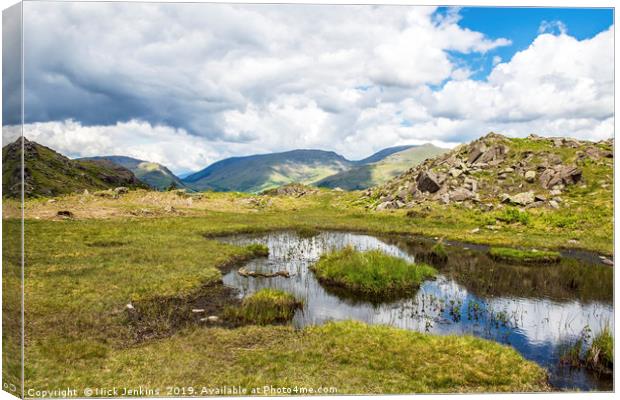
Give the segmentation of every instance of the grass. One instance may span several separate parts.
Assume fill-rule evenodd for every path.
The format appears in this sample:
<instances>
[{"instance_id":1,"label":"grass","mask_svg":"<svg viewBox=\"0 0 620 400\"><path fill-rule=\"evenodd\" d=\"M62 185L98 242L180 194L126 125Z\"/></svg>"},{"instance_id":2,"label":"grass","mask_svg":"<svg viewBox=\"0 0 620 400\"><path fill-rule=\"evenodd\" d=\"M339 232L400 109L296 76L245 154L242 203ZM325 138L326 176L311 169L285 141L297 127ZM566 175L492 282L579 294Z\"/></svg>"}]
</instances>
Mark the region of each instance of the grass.
<instances>
[{"instance_id":1,"label":"grass","mask_svg":"<svg viewBox=\"0 0 620 400\"><path fill-rule=\"evenodd\" d=\"M295 311L304 304L295 298L292 294L279 290L266 288L260 290L244 299L238 308L229 308L227 312L227 317L238 321L245 324L267 325L270 324L288 322L293 318Z\"/></svg>"},{"instance_id":2,"label":"grass","mask_svg":"<svg viewBox=\"0 0 620 400\"><path fill-rule=\"evenodd\" d=\"M595 336L586 353L586 365L595 370L609 370L613 369L614 360L613 347L613 335L608 325L602 331Z\"/></svg>"},{"instance_id":3,"label":"grass","mask_svg":"<svg viewBox=\"0 0 620 400\"><path fill-rule=\"evenodd\" d=\"M245 247L250 253L256 257L267 257L269 254L269 249L266 245L258 243L253 243L246 246Z\"/></svg>"},{"instance_id":4,"label":"grass","mask_svg":"<svg viewBox=\"0 0 620 400\"><path fill-rule=\"evenodd\" d=\"M575 230L547 225L545 217L571 211L531 209L530 224L496 224L502 229L471 234L471 229L486 225L496 213L439 204L407 218L404 210L384 213L368 212L356 193L321 191L315 195L299 197L271 196L266 207L257 207L248 202L252 195L233 193L207 193L200 199L186 199L173 192L153 192L137 190L115 199L78 195L59 196L53 204L44 199L30 199L25 203L26 269L26 388L147 385L185 383L253 384L261 382L310 384L348 382L339 384L342 393L370 393L407 391L542 390L545 386L539 383L540 369L522 359L510 348L468 338L422 336L407 343L390 343L389 357L372 364L357 365L357 357L335 363L312 351L316 343L335 341L336 328L298 331L278 326L248 327L234 330L189 328L165 338L134 345L131 327L124 322L125 304L149 304L157 299L189 297L204 285L219 283L226 266L255 256L251 250L208 239L221 234L304 228L412 235L419 234L492 245L534 247L543 242L550 248L575 247L612 253L610 208L587 209ZM3 199L3 232L19 232L18 202ZM3 374L20 371L10 330L4 329L4 358L16 367ZM420 362L420 370L398 369L388 361L405 348L409 349L399 363ZM584 292L599 290L599 284L608 284L608 269L601 269L600 280L584 279ZM4 299L5 321L9 321L13 311L19 311L17 295ZM376 343L363 342L361 355L382 354ZM71 210L77 217L72 220L56 220L57 210ZM462 357L470 357L469 371L453 368ZM293 354L278 356L279 351L293 352L300 342L306 354L297 356ZM417 342L429 347L419 354L431 357L413 359ZM359 347L342 344L335 352L353 352ZM4 266L12 253L5 248L3 255ZM389 338L403 338L411 333L395 333ZM374 328L354 328L357 335ZM73 360L69 365L59 362L64 356ZM244 370L257 363L250 377ZM383 330L372 331L377 340ZM521 374L525 364L531 374ZM576 267L578 275L589 273ZM498 280L490 273L489 283ZM171 205L177 213L165 211ZM148 210L139 217L133 213Z\"/></svg>"},{"instance_id":5,"label":"grass","mask_svg":"<svg viewBox=\"0 0 620 400\"><path fill-rule=\"evenodd\" d=\"M322 255L317 263L311 267L318 280L323 283L343 288L351 292L367 296L378 297L398 295L410 292L418 288L425 279L433 277L437 273L435 269L425 264L412 264L400 258L388 255L378 250L360 252L349 246L343 249L330 252Z\"/></svg>"},{"instance_id":6,"label":"grass","mask_svg":"<svg viewBox=\"0 0 620 400\"><path fill-rule=\"evenodd\" d=\"M523 250L511 248L496 247L489 249L489 254L493 259L510 262L529 263L550 263L559 262L561 258L560 253L556 251Z\"/></svg>"},{"instance_id":7,"label":"grass","mask_svg":"<svg viewBox=\"0 0 620 400\"><path fill-rule=\"evenodd\" d=\"M534 363L523 359L515 350L499 344L467 336L433 336L382 326L370 326L357 322L340 322L299 330L284 326L250 326L238 329L190 329L164 341L156 341L146 346L110 351L103 357L91 358L86 362L77 361L64 366L62 375L45 370L46 385L86 387L95 383L105 386L161 388L163 396L167 386L203 387L239 386L251 394L265 394L261 390L267 385L278 387L335 388L338 394L547 391L546 372ZM49 364L54 370L58 370L58 361Z\"/></svg>"}]
</instances>

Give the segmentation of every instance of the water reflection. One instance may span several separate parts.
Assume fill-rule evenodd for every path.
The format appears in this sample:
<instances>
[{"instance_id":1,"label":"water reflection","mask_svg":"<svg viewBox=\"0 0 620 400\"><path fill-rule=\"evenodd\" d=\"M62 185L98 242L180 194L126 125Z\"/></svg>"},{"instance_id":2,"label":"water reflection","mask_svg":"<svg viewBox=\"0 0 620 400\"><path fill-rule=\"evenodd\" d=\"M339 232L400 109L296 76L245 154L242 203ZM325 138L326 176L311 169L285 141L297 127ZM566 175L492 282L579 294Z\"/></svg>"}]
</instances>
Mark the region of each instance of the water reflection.
<instances>
[{"instance_id":1,"label":"water reflection","mask_svg":"<svg viewBox=\"0 0 620 400\"><path fill-rule=\"evenodd\" d=\"M325 288L316 280L308 268L326 251L351 245L360 250L376 249L412 262L418 259L427 259L432 242L391 237L383 239L367 235L343 232L322 232L313 237L303 238L292 232L276 232L260 235L238 235L220 239L232 244L264 243L270 248L270 257L251 261L245 267L250 270L269 272L286 270L291 274L291 278L245 278L232 271L224 276L224 283L238 289L241 297L265 287L285 290L304 300L305 308L296 313L293 322L296 327L319 324L332 320L356 319L372 324L386 324L401 328L436 334L469 334L512 345L527 358L535 361L549 369L553 386L561 388L578 388L584 390L612 390L611 380L580 370L570 370L558 367L559 347L576 339L585 327L589 326L595 334L613 321L613 310L611 302L613 290L612 270L606 266L586 265L576 260L565 260L559 265L531 266L502 265L494 262L483 252L452 245L448 247L449 259L436 266L441 274L434 280L425 281L414 296L396 301L375 304Z\"/></svg>"}]
</instances>

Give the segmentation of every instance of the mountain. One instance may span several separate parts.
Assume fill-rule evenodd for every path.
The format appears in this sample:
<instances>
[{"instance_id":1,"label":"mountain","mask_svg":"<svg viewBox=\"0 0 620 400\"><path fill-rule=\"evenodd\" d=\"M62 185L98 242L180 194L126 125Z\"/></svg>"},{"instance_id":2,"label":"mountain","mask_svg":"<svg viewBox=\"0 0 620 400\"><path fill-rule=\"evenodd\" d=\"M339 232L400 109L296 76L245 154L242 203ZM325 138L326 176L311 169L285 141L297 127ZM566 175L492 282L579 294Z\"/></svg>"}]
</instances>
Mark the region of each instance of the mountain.
<instances>
[{"instance_id":1,"label":"mountain","mask_svg":"<svg viewBox=\"0 0 620 400\"><path fill-rule=\"evenodd\" d=\"M426 159L445 153L447 149L440 148L430 144L425 144L420 146L403 146L387 148L376 153L367 158L356 162L357 165L348 170L340 172L331 176L327 177L316 183L316 187L339 188L346 190L359 190L383 184L410 168L420 163Z\"/></svg>"},{"instance_id":2,"label":"mountain","mask_svg":"<svg viewBox=\"0 0 620 400\"><path fill-rule=\"evenodd\" d=\"M217 162L204 169L185 178L183 182L187 185L197 190L259 192L290 183L312 184L324 178L352 167L355 164L334 152L318 150L294 150L286 152L228 158Z\"/></svg>"},{"instance_id":3,"label":"mountain","mask_svg":"<svg viewBox=\"0 0 620 400\"><path fill-rule=\"evenodd\" d=\"M378 162L395 153L401 152L416 146L412 145L404 145L402 146L396 146L383 149L375 153L368 157L361 160L355 161L356 164L362 165L374 163Z\"/></svg>"},{"instance_id":4,"label":"mountain","mask_svg":"<svg viewBox=\"0 0 620 400\"><path fill-rule=\"evenodd\" d=\"M105 160L72 160L49 148L24 138L24 190L26 196L53 196L86 190L95 190L113 188L121 186L133 188L146 187L132 172L127 169ZM22 150L21 137L14 142L2 148L3 180L3 195L9 197L19 197L21 188L21 158Z\"/></svg>"},{"instance_id":5,"label":"mountain","mask_svg":"<svg viewBox=\"0 0 620 400\"><path fill-rule=\"evenodd\" d=\"M564 138L546 138L534 135L524 138L510 138L494 133L490 133L468 144L464 144L446 153L425 161L381 186L366 191L364 196L378 209L412 208L431 201L442 204L461 203L487 211L505 204L527 208L537 207L562 208L572 204L590 205L598 202L604 205L611 204L613 183L613 139L597 142Z\"/></svg>"},{"instance_id":6,"label":"mountain","mask_svg":"<svg viewBox=\"0 0 620 400\"><path fill-rule=\"evenodd\" d=\"M106 160L123 167L133 172L136 177L148 185L158 190L166 190L172 186L183 189L184 185L181 179L176 176L166 167L158 163L146 161L124 156L98 156L96 157L83 158L80 160Z\"/></svg>"}]
</instances>

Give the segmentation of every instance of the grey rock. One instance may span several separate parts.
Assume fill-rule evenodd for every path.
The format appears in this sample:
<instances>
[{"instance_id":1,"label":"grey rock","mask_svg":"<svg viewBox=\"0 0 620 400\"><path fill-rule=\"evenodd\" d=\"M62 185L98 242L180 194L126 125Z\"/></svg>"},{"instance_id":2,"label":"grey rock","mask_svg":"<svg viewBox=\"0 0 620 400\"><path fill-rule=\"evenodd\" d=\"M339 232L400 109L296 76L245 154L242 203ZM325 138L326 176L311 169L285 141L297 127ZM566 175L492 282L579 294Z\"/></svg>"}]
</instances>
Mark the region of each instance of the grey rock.
<instances>
[{"instance_id":1,"label":"grey rock","mask_svg":"<svg viewBox=\"0 0 620 400\"><path fill-rule=\"evenodd\" d=\"M559 209L559 205L556 201L552 200L550 201L549 202L549 206L555 209Z\"/></svg>"},{"instance_id":2,"label":"grey rock","mask_svg":"<svg viewBox=\"0 0 620 400\"><path fill-rule=\"evenodd\" d=\"M458 188L449 194L449 199L452 201L463 201L468 200L474 198L474 193L464 188Z\"/></svg>"},{"instance_id":3,"label":"grey rock","mask_svg":"<svg viewBox=\"0 0 620 400\"><path fill-rule=\"evenodd\" d=\"M428 192L433 193L437 192L440 188L439 180L438 177L431 172L424 171L419 174L417 181L418 183L418 189L422 192Z\"/></svg>"},{"instance_id":4,"label":"grey rock","mask_svg":"<svg viewBox=\"0 0 620 400\"><path fill-rule=\"evenodd\" d=\"M485 144L484 143L480 143L474 147L470 152L467 162L468 164L472 164L476 162L487 149Z\"/></svg>"},{"instance_id":5,"label":"grey rock","mask_svg":"<svg viewBox=\"0 0 620 400\"><path fill-rule=\"evenodd\" d=\"M524 192L517 194L513 196L509 196L508 202L511 204L525 206L530 204L534 202L535 197L533 192L529 191L530 192Z\"/></svg>"},{"instance_id":6,"label":"grey rock","mask_svg":"<svg viewBox=\"0 0 620 400\"><path fill-rule=\"evenodd\" d=\"M531 183L535 182L536 172L531 170L529 171L527 171L524 176L526 181L526 182Z\"/></svg>"},{"instance_id":7,"label":"grey rock","mask_svg":"<svg viewBox=\"0 0 620 400\"><path fill-rule=\"evenodd\" d=\"M126 187L116 187L114 190L115 193L118 194L125 194L129 192L129 189Z\"/></svg>"}]
</instances>

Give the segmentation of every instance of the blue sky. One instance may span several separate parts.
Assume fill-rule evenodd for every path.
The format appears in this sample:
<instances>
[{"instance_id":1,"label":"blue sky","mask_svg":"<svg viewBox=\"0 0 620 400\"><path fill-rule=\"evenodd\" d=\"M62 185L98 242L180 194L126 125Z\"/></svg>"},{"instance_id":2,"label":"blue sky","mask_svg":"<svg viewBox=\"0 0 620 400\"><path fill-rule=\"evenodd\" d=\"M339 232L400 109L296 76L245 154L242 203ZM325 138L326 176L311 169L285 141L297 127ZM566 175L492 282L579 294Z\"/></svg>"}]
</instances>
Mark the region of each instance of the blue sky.
<instances>
[{"instance_id":1,"label":"blue sky","mask_svg":"<svg viewBox=\"0 0 620 400\"><path fill-rule=\"evenodd\" d=\"M540 33L541 27L545 22L550 26L547 32L555 34L559 33L557 23L561 23L565 27L568 34L580 40L591 38L597 34L608 29L614 23L614 14L612 8L555 8L541 7L537 8L527 7L464 7L459 10L460 19L458 23L461 27L482 32L492 38L507 38L512 41L511 45L499 47L483 55L477 54L455 54L454 56L469 64L472 69L478 71L471 77L476 80L485 79L493 66L493 56L499 56L504 61L509 61L516 52L526 49ZM442 6L436 12L441 15L445 15L450 9Z\"/></svg>"},{"instance_id":2,"label":"blue sky","mask_svg":"<svg viewBox=\"0 0 620 400\"><path fill-rule=\"evenodd\" d=\"M26 117L26 136L70 156L124 155L162 163L178 173L196 170L226 157L307 148L335 151L350 159L361 159L381 149L400 145L430 143L448 147L472 140L493 130L514 137L536 134L598 140L614 135L613 14L611 9L505 8L454 8L382 6L87 2L28 2L24 4ZM6 101L3 116L10 114Z\"/></svg>"}]
</instances>

